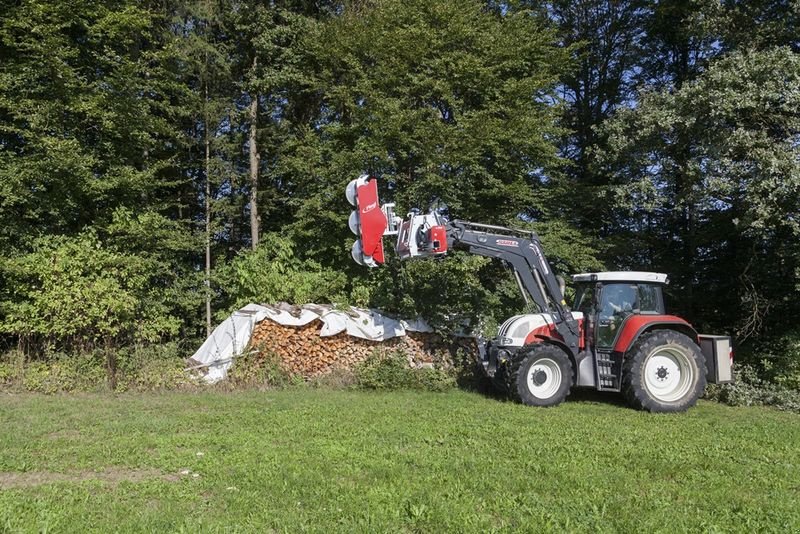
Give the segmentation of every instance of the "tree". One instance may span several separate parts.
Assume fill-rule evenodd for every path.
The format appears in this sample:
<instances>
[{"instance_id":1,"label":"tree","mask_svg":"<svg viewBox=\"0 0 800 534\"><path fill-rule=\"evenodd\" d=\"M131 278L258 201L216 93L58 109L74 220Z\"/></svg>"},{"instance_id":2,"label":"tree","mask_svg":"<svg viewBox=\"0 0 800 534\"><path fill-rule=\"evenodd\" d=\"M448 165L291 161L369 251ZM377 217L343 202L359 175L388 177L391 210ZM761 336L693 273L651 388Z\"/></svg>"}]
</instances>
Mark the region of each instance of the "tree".
<instances>
[{"instance_id":1,"label":"tree","mask_svg":"<svg viewBox=\"0 0 800 534\"><path fill-rule=\"evenodd\" d=\"M262 212L269 215L271 229L286 223L281 209L275 209L274 203L281 195L280 175L278 154L286 137L286 111L293 101L293 88L305 78L303 59L312 59L301 52L300 38L310 27L314 19L323 16L325 2L301 2L285 1L270 1L235 2L228 15L229 23L237 38L234 56L234 65L240 93L237 97L238 105L246 109L242 127L247 129L246 143L248 151L249 181L248 185L250 245L254 251L257 246L262 223Z\"/></svg>"},{"instance_id":2,"label":"tree","mask_svg":"<svg viewBox=\"0 0 800 534\"><path fill-rule=\"evenodd\" d=\"M504 12L486 11L480 2L433 1L389 1L347 5L342 15L310 34L305 46L318 64L317 85L307 91L321 95L320 113L296 133L293 152L283 156L292 184L290 205L297 215L289 234L306 247L306 253L327 265L348 265L351 239L343 214L349 211L343 196L344 185L364 170L381 178L384 198L394 197L401 211L415 206L426 210L437 198L445 202L453 216L486 222L517 224L543 215L547 197L541 193L549 183L549 171L560 163L554 141L561 133L556 123L556 110L551 104L568 53L556 45L554 33L536 14L522 8ZM393 289L386 284L384 294L394 295L395 307L405 294L414 293L414 285ZM466 283L472 287L492 283L494 268L481 275L481 282ZM345 266L355 279L364 276L363 270ZM441 267L428 264L432 277Z\"/></svg>"},{"instance_id":3,"label":"tree","mask_svg":"<svg viewBox=\"0 0 800 534\"><path fill-rule=\"evenodd\" d=\"M53 233L76 233L87 225L109 224L116 206L166 208L159 201L170 188L168 153L175 134L163 107L164 85L159 29L161 21L145 7L121 2L67 2L31 1L9 5L0 27L0 214L0 242L4 248L23 248L34 236Z\"/></svg>"},{"instance_id":4,"label":"tree","mask_svg":"<svg viewBox=\"0 0 800 534\"><path fill-rule=\"evenodd\" d=\"M228 142L235 125L235 108L232 96L234 88L230 66L233 42L225 18L230 6L228 1L201 0L178 5L173 26L176 32L175 51L182 65L180 74L189 91L184 103L183 116L184 135L182 139L185 151L184 172L190 188L187 194L192 205L198 197L202 202L199 214L192 210L204 242L203 253L205 316L206 335L210 335L212 324L212 302L214 295L212 284L213 259L225 236L229 239L236 224L236 198L238 178L241 174L232 155L239 150Z\"/></svg>"},{"instance_id":5,"label":"tree","mask_svg":"<svg viewBox=\"0 0 800 534\"><path fill-rule=\"evenodd\" d=\"M800 92L800 57L785 47L761 52L734 53L713 63L695 82L684 84L679 91L645 94L638 107L621 113L607 125L612 150L608 161L616 167L617 209L623 210L630 230L652 244L659 241L658 253L648 258L653 269L690 273L682 282L702 288L704 298L695 300L695 308L683 310L695 319L707 321L717 327L733 327L741 340L764 329L767 314L772 325L781 325L796 312L796 304L786 295L798 286L800 187ZM693 212L694 232L689 242L674 218L674 213ZM681 252L691 246L688 256ZM690 258L690 265L680 264Z\"/></svg>"},{"instance_id":6,"label":"tree","mask_svg":"<svg viewBox=\"0 0 800 534\"><path fill-rule=\"evenodd\" d=\"M182 171L177 167L176 149L181 145L178 105L185 93L177 70L167 15L154 6L137 2L52 2L42 0L9 4L0 24L0 243L4 259L12 262L37 255L41 236L68 241L90 233L102 249L121 250L127 261L154 269L151 307L173 317L189 315L196 292L191 288L192 256L185 251L191 245L190 226L181 214ZM6 305L23 304L23 295L14 291L29 282L8 278L8 270L0 281ZM63 278L63 292L78 288L71 279ZM163 239L157 240L146 234L151 231ZM137 314L146 308L135 307Z\"/></svg>"}]
</instances>

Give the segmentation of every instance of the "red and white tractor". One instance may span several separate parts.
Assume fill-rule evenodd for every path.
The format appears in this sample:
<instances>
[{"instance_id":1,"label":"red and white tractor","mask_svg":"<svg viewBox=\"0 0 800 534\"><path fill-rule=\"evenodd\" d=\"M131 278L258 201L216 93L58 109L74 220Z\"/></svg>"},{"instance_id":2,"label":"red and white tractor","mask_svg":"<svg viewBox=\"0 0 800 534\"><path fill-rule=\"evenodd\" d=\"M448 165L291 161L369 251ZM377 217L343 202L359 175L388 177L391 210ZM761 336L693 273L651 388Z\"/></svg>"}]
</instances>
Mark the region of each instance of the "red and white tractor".
<instances>
[{"instance_id":1,"label":"red and white tractor","mask_svg":"<svg viewBox=\"0 0 800 534\"><path fill-rule=\"evenodd\" d=\"M572 308L564 301L565 281L555 275L542 250L539 238L534 232L457 220L450 221L436 212L425 213L411 212L404 220L394 214L395 204L379 204L377 180L364 175L348 183L345 196L356 209L349 218L350 229L359 237L351 249L354 261L373 268L384 262L383 236L397 235L395 249L401 259L443 256L451 249L461 249L473 254L499 259L511 266L524 300L535 305L539 312L513 316L503 323L495 339L479 343L481 367L499 388L525 404L535 406L552 406L563 402L574 386L621 392L632 406L654 412L680 412L694 405L708 383L731 383L733 356L731 337L701 335L684 319L666 313L662 288L668 283L666 274L629 271L587 273L574 275L575 299Z\"/></svg>"}]
</instances>

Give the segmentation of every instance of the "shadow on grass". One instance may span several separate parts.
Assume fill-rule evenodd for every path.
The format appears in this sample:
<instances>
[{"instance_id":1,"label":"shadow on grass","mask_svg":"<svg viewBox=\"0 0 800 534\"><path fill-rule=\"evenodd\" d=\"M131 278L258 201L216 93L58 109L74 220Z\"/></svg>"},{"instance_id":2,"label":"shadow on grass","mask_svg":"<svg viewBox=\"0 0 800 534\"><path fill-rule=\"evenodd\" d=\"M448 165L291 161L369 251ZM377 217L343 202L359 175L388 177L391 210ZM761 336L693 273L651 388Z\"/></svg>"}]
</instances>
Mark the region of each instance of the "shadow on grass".
<instances>
[{"instance_id":1,"label":"shadow on grass","mask_svg":"<svg viewBox=\"0 0 800 534\"><path fill-rule=\"evenodd\" d=\"M610 405L624 407L628 407L621 393L605 391L599 391L588 388L583 387L579 388L574 388L565 402L585 402Z\"/></svg>"},{"instance_id":2,"label":"shadow on grass","mask_svg":"<svg viewBox=\"0 0 800 534\"><path fill-rule=\"evenodd\" d=\"M565 402L572 403L588 403L605 404L613 406L628 407L628 406L620 392L598 391L594 389L583 387L573 387ZM479 376L475 376L467 382L463 382L458 385L459 389L477 393L487 398L501 402L508 402L511 400L508 394L494 385L492 380L482 374Z\"/></svg>"}]
</instances>

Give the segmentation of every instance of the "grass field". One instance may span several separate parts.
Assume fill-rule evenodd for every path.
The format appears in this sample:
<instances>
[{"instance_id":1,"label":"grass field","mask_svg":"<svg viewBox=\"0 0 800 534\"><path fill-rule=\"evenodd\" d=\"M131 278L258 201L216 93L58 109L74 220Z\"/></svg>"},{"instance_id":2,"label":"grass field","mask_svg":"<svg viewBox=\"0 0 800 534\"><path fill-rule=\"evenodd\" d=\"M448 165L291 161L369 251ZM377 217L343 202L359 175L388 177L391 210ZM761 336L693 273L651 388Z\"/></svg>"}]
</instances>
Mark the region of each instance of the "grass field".
<instances>
[{"instance_id":1,"label":"grass field","mask_svg":"<svg viewBox=\"0 0 800 534\"><path fill-rule=\"evenodd\" d=\"M97 532L126 531L233 532L294 531L545 531L628 532L800 531L800 416L761 408L732 408L704 401L686 415L653 415L630 410L602 397L585 397L552 409L533 409L458 390L444 394L409 392L378 393L299 389L275 392L73 396L0 395L0 531Z\"/></svg>"}]
</instances>

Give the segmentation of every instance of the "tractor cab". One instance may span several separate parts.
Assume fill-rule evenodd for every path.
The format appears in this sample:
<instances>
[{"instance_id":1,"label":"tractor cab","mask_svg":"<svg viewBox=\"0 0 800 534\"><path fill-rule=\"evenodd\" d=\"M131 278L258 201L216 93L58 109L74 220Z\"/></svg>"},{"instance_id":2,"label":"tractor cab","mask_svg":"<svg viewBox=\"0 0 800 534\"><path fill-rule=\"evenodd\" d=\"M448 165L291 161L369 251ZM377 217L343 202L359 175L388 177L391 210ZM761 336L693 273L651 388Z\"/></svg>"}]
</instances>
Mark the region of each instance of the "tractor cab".
<instances>
[{"instance_id":1,"label":"tractor cab","mask_svg":"<svg viewBox=\"0 0 800 534\"><path fill-rule=\"evenodd\" d=\"M668 283L666 274L645 272L600 272L574 275L573 280L576 284L576 290L573 311L580 311L593 328L587 328L585 332L586 346L609 350L613 348L625 320L634 315L663 316L665 311L662 287Z\"/></svg>"}]
</instances>

